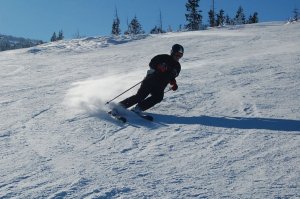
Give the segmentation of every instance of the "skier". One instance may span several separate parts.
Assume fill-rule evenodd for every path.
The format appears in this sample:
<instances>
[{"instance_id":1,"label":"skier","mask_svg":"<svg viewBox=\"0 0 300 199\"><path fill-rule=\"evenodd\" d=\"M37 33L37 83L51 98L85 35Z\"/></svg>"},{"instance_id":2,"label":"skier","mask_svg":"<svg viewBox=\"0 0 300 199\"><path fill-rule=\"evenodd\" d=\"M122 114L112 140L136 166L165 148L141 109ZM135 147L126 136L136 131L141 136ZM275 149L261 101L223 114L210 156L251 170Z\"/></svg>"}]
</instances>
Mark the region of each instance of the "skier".
<instances>
[{"instance_id":1,"label":"skier","mask_svg":"<svg viewBox=\"0 0 300 199\"><path fill-rule=\"evenodd\" d=\"M152 107L156 104L162 101L164 96L164 91L168 84L170 84L173 91L176 91L178 88L178 86L175 79L179 74L181 70L181 66L178 60L183 56L184 50L182 46L178 44L173 44L170 55L166 54L161 54L156 56L152 58L149 64L150 68L147 72L146 76L142 82L140 87L136 94L118 103L124 108L128 108L136 104L136 106L131 110L140 115L144 111Z\"/></svg>"}]
</instances>

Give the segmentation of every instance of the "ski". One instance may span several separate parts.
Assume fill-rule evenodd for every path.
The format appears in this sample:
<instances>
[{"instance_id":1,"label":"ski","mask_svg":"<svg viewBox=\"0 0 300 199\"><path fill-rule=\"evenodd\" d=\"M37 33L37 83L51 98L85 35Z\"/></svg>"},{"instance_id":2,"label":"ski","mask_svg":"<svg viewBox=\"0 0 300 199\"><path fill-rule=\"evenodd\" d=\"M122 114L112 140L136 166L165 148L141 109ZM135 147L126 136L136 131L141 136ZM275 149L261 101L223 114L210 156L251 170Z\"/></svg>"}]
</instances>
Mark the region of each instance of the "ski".
<instances>
[{"instance_id":1,"label":"ski","mask_svg":"<svg viewBox=\"0 0 300 199\"><path fill-rule=\"evenodd\" d=\"M154 119L152 116L148 115L139 115L140 117L144 119L152 122Z\"/></svg>"},{"instance_id":2,"label":"ski","mask_svg":"<svg viewBox=\"0 0 300 199\"><path fill-rule=\"evenodd\" d=\"M138 113L134 111L131 112L133 112L138 116L144 119L149 121L153 121L155 119L151 116L146 114Z\"/></svg>"},{"instance_id":3,"label":"ski","mask_svg":"<svg viewBox=\"0 0 300 199\"><path fill-rule=\"evenodd\" d=\"M115 119L116 119L122 122L123 123L127 123L128 121L126 117L120 114L119 115L119 111L114 109L115 110L112 110L108 111L108 114ZM154 118L150 115L144 113L136 112L132 110L131 110L134 114L135 115L139 117L148 121L149 121L153 122Z\"/></svg>"}]
</instances>

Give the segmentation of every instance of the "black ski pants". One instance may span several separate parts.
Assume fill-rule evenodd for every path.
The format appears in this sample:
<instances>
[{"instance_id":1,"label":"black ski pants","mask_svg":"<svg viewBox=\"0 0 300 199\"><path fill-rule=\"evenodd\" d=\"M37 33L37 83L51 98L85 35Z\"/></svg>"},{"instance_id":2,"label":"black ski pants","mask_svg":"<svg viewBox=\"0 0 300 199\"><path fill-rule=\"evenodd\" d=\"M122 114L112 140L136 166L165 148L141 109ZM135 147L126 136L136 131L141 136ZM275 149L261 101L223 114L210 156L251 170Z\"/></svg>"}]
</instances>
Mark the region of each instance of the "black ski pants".
<instances>
[{"instance_id":1,"label":"black ski pants","mask_svg":"<svg viewBox=\"0 0 300 199\"><path fill-rule=\"evenodd\" d=\"M119 103L126 108L128 108L136 104L140 107L142 111L144 111L152 107L156 104L162 101L164 96L164 90L166 86L159 84L160 83L151 78L146 77L142 82L142 83L139 89L136 94L120 102Z\"/></svg>"}]
</instances>

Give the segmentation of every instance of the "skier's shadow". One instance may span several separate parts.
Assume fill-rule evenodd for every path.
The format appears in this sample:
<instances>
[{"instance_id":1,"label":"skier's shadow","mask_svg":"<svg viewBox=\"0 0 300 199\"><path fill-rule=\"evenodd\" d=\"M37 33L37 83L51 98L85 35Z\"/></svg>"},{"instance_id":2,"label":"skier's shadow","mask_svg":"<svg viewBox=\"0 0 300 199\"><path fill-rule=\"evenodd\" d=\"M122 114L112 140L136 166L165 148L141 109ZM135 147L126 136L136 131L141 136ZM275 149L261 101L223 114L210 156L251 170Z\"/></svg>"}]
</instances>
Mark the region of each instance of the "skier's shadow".
<instances>
[{"instance_id":1,"label":"skier's shadow","mask_svg":"<svg viewBox=\"0 0 300 199\"><path fill-rule=\"evenodd\" d=\"M153 117L162 123L167 124L197 124L214 127L230 128L245 129L259 129L279 131L300 131L300 121L295 120L283 119L259 118L234 117L224 117L202 116L194 116L188 117L168 115L155 114L151 114ZM300 135L300 133L295 133Z\"/></svg>"}]
</instances>

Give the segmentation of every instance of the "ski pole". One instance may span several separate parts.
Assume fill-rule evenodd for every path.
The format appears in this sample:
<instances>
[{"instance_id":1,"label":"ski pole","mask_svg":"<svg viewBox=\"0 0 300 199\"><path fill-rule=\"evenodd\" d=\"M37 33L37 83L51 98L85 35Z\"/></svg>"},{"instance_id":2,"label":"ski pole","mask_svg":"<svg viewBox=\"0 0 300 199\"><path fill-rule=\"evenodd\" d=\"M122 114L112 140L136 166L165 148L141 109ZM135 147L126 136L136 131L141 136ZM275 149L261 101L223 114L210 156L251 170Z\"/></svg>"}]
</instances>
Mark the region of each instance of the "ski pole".
<instances>
[{"instance_id":1,"label":"ski pole","mask_svg":"<svg viewBox=\"0 0 300 199\"><path fill-rule=\"evenodd\" d=\"M143 80L139 82L125 91L120 94L114 98L104 104L107 105L108 104L119 97L124 94L138 85L142 83Z\"/></svg>"}]
</instances>

